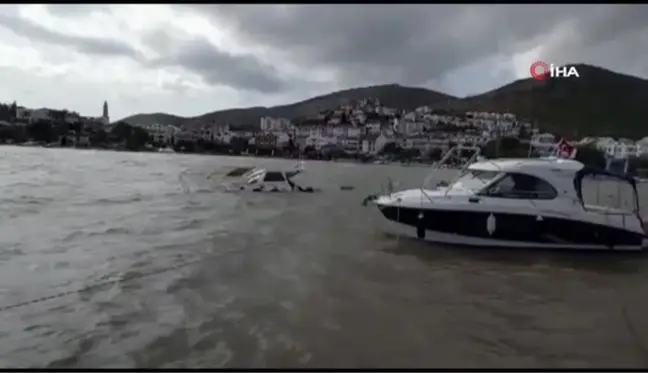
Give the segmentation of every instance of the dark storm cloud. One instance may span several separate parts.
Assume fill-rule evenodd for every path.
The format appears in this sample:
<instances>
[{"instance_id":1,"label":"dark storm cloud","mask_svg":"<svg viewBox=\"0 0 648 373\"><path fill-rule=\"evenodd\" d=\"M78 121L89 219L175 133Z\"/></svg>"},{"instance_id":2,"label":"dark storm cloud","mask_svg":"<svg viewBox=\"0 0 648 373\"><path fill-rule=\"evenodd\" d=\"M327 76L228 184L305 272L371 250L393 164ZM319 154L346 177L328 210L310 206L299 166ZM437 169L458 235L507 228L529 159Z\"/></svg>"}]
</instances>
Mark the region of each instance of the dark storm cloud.
<instances>
[{"instance_id":1,"label":"dark storm cloud","mask_svg":"<svg viewBox=\"0 0 648 373\"><path fill-rule=\"evenodd\" d=\"M207 40L195 37L187 39L179 40L165 30L158 30L148 35L145 39L146 44L156 50L161 57L151 61L150 65L155 67L166 66L176 66L197 74L203 78L206 83L213 85L224 85L232 88L263 93L275 93L280 92L287 88L285 81L281 78L279 73L273 66L263 63L253 55L234 55L221 50Z\"/></svg>"},{"instance_id":2,"label":"dark storm cloud","mask_svg":"<svg viewBox=\"0 0 648 373\"><path fill-rule=\"evenodd\" d=\"M617 40L625 34L648 27L648 5L589 5L303 5L299 6L271 5L191 5L203 14L207 13L220 25L224 25L235 31L242 41L269 46L284 52L297 62L337 69L342 80L360 82L380 76L385 80L394 80L411 84L418 84L439 79L451 71L497 54L508 56L543 43L542 37L565 25L572 25L576 35L567 35L567 41L549 49L543 58L550 59L565 52L574 58L606 40Z\"/></svg>"},{"instance_id":3,"label":"dark storm cloud","mask_svg":"<svg viewBox=\"0 0 648 373\"><path fill-rule=\"evenodd\" d=\"M267 93L275 93L286 89L285 84L274 67L261 62L254 56L249 55L243 56L233 55L220 50L205 39L195 38L178 38L170 30L156 30L145 37L144 42L161 56L153 60L147 59L138 51L127 44L116 40L92 37L73 36L47 29L17 15L11 16L0 14L0 27L6 28L15 34L31 40L72 47L79 52L96 55L128 57L150 67L176 66L197 74L202 77L207 84L228 86L237 89ZM65 12L81 12L73 7L63 4L58 11ZM91 8L81 8L86 11Z\"/></svg>"},{"instance_id":4,"label":"dark storm cloud","mask_svg":"<svg viewBox=\"0 0 648 373\"><path fill-rule=\"evenodd\" d=\"M17 16L0 15L0 26L33 40L69 46L81 52L98 55L128 56L148 67L178 67L201 76L206 83L266 94L296 92L300 94L315 89L307 76L287 79L276 69L289 61L304 70L322 68L336 73L335 78L318 86L317 90L370 84L399 83L419 86L433 83L436 87L471 90L476 87L469 81L481 78L480 86L507 83L499 80L514 76L510 57L543 45L541 58L557 63L578 62L597 64L620 72L648 74L648 5L639 4L529 5L393 5L175 5L209 17L214 27L225 28L241 45L259 45L280 55L284 59L265 61L256 56L232 54L213 45L208 40L189 36L171 26L149 32L142 42L159 57L147 59L131 46L118 40L73 36L47 29ZM109 12L108 5L48 5L48 11L62 17L80 17L96 11ZM496 63L498 73L489 71ZM502 70L501 61L508 62Z\"/></svg>"},{"instance_id":5,"label":"dark storm cloud","mask_svg":"<svg viewBox=\"0 0 648 373\"><path fill-rule=\"evenodd\" d=\"M0 14L0 27L4 27L19 36L25 37L34 41L40 41L52 44L68 46L73 48L80 52L89 54L102 55L123 56L137 58L138 54L135 50L128 45L119 41L105 38L88 37L74 36L50 30L42 27L26 19L15 16L9 16L5 14Z\"/></svg>"},{"instance_id":6,"label":"dark storm cloud","mask_svg":"<svg viewBox=\"0 0 648 373\"><path fill-rule=\"evenodd\" d=\"M562 40L553 41L545 52L555 62L594 62L615 70L621 70L628 66L632 66L638 57L646 67L648 63L648 5L640 4L635 5L625 4L614 5L606 4L604 5L590 5L574 12L570 21L572 32ZM641 70L633 69L636 74Z\"/></svg>"}]
</instances>

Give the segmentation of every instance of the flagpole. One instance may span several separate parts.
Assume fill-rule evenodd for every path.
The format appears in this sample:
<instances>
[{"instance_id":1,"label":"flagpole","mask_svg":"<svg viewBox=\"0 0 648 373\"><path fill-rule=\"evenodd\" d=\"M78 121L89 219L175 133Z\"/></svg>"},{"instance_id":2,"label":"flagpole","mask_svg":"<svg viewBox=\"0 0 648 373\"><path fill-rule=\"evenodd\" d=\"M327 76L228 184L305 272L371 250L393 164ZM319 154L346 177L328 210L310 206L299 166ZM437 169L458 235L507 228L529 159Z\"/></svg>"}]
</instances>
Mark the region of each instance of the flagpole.
<instances>
[{"instance_id":1,"label":"flagpole","mask_svg":"<svg viewBox=\"0 0 648 373\"><path fill-rule=\"evenodd\" d=\"M499 158L500 148L500 135L498 130L496 133L496 155L495 153L496 158Z\"/></svg>"}]
</instances>

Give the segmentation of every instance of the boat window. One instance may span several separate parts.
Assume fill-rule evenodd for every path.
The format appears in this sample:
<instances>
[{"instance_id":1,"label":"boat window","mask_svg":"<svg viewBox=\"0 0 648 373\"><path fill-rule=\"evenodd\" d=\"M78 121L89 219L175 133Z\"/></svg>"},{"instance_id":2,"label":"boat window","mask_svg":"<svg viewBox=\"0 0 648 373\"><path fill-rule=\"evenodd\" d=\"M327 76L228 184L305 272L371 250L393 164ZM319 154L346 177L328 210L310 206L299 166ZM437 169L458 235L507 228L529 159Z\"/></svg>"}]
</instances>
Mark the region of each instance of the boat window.
<instances>
[{"instance_id":1,"label":"boat window","mask_svg":"<svg viewBox=\"0 0 648 373\"><path fill-rule=\"evenodd\" d=\"M471 170L467 170L464 174L457 179L453 184L452 187L458 187L476 190L480 189L487 184L497 177L500 173L499 171L472 170Z\"/></svg>"},{"instance_id":2,"label":"boat window","mask_svg":"<svg viewBox=\"0 0 648 373\"><path fill-rule=\"evenodd\" d=\"M638 208L635 189L632 184L623 179L601 175L594 176L586 176L582 179L580 184L581 196L581 201L586 208L591 210L602 211L631 212Z\"/></svg>"},{"instance_id":3,"label":"boat window","mask_svg":"<svg viewBox=\"0 0 648 373\"><path fill-rule=\"evenodd\" d=\"M475 170L469 170L469 174L465 175L468 176L474 179L478 179L484 181L489 181L493 180L496 176L500 174L500 172L498 171Z\"/></svg>"},{"instance_id":4,"label":"boat window","mask_svg":"<svg viewBox=\"0 0 648 373\"><path fill-rule=\"evenodd\" d=\"M250 167L240 167L235 169L234 169L229 172L224 176L229 177L238 177L242 176L250 171L251 171L254 169Z\"/></svg>"},{"instance_id":5,"label":"boat window","mask_svg":"<svg viewBox=\"0 0 648 373\"><path fill-rule=\"evenodd\" d=\"M264 179L265 182L272 182L285 181L285 179L283 173L279 172L267 172Z\"/></svg>"},{"instance_id":6,"label":"boat window","mask_svg":"<svg viewBox=\"0 0 648 373\"><path fill-rule=\"evenodd\" d=\"M490 197L505 198L528 199L553 199L557 196L557 192L553 186L547 182L537 177L531 175L516 173L508 173L503 175L478 193Z\"/></svg>"}]
</instances>

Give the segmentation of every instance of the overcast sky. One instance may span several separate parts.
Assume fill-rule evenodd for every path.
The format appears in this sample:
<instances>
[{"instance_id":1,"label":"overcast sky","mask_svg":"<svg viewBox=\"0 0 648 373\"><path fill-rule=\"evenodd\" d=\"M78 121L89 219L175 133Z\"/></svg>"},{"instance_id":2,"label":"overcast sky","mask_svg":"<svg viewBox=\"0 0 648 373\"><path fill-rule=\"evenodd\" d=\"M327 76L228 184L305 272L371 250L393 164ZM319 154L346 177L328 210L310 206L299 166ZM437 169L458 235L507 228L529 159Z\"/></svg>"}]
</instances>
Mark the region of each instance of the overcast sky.
<instances>
[{"instance_id":1,"label":"overcast sky","mask_svg":"<svg viewBox=\"0 0 648 373\"><path fill-rule=\"evenodd\" d=\"M0 101L14 101L29 107L69 108L85 115L100 115L103 100L108 100L113 120L137 113L164 112L187 116L234 107L285 104L340 89L364 85L392 83L425 87L460 96L479 93L529 75L529 64L539 59L552 63L583 62L642 77L648 77L648 4L624 5L226 5L98 5L0 5Z\"/></svg>"}]
</instances>

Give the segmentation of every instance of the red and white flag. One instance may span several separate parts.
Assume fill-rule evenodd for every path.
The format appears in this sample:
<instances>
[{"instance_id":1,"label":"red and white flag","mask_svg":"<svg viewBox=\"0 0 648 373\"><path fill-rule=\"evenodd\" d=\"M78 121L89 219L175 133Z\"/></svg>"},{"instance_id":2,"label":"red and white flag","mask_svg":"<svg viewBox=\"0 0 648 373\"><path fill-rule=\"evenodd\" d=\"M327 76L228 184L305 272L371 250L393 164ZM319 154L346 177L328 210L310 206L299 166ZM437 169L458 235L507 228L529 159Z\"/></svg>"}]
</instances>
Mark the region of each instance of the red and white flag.
<instances>
[{"instance_id":1,"label":"red and white flag","mask_svg":"<svg viewBox=\"0 0 648 373\"><path fill-rule=\"evenodd\" d=\"M572 145L567 141L563 138L562 137L556 145L556 153L557 157L562 158L567 158L571 159L575 158L578 149Z\"/></svg>"}]
</instances>

